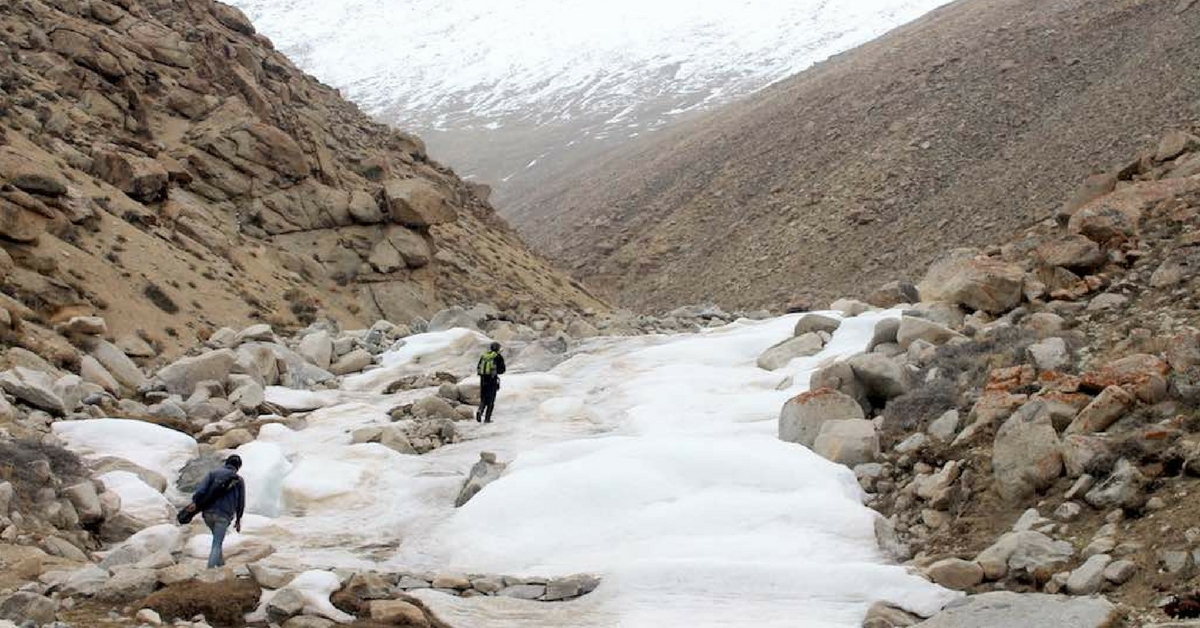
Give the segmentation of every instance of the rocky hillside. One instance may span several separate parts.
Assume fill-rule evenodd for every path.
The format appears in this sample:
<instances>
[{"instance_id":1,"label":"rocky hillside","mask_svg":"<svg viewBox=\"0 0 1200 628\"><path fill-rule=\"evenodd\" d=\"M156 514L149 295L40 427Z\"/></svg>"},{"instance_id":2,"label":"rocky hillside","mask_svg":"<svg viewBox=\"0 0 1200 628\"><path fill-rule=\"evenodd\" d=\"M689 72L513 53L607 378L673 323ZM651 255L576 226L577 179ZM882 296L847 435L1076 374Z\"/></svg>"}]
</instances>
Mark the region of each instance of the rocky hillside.
<instances>
[{"instance_id":1,"label":"rocky hillside","mask_svg":"<svg viewBox=\"0 0 1200 628\"><path fill-rule=\"evenodd\" d=\"M103 314L112 336L130 346L172 350L197 343L221 325L259 319L281 327L299 327L326 316L360 327L383 317L403 324L456 303L490 302L517 317L540 308L604 307L529 251L487 204L486 195L428 158L419 139L374 123L332 89L297 70L236 8L208 0L20 0L0 4L0 307L3 318L27 321L20 341L45 356L57 341L49 329L58 322L79 314Z\"/></svg>"},{"instance_id":2,"label":"rocky hillside","mask_svg":"<svg viewBox=\"0 0 1200 628\"><path fill-rule=\"evenodd\" d=\"M811 391L790 400L780 413L779 436L853 468L873 507L889 518L877 528L883 546L940 585L975 594L924 623L893 608L877 607L864 625L874 628L902 626L1192 626L1169 620L1200 617L1196 594L1200 537L1193 495L1200 485L1200 301L1200 138L1176 131L1163 137L1153 157L1087 180L1060 217L1025 229L1001 246L947 251L930 266L919 285L894 283L872 294L873 303L904 308L902 317L879 322L870 352L827 366L813 375ZM796 337L770 350L763 361L810 353L840 321L809 313L797 322ZM845 298L832 306L853 316L873 306Z\"/></svg>"},{"instance_id":3,"label":"rocky hillside","mask_svg":"<svg viewBox=\"0 0 1200 628\"><path fill-rule=\"evenodd\" d=\"M948 247L994 242L1053 213L1064 196L1094 168L1109 169L1167 129L1200 121L1200 50L1194 45L1200 10L1193 1L959 0L856 50L837 56L757 96L595 164L512 207L510 217L535 245L596 287L634 307L712 300L728 307L781 306L794 297L830 298L920 273L933 258Z\"/></svg>"}]
</instances>

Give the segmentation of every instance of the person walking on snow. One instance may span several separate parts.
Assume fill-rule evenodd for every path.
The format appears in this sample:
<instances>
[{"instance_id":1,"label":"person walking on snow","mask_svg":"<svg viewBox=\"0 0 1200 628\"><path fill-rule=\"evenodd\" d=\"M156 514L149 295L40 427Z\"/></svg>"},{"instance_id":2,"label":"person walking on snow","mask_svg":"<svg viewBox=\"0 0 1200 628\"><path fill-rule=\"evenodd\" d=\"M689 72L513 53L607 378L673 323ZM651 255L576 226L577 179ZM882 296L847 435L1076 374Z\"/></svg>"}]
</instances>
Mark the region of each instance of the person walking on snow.
<instances>
[{"instance_id":1,"label":"person walking on snow","mask_svg":"<svg viewBox=\"0 0 1200 628\"><path fill-rule=\"evenodd\" d=\"M242 464L241 458L235 454L226 459L222 467L209 472L193 496L190 508L203 513L203 520L212 532L212 546L207 565L209 569L224 566L223 544L229 525L233 524L236 531L240 533L245 504L245 492L243 479L237 474Z\"/></svg>"},{"instance_id":2,"label":"person walking on snow","mask_svg":"<svg viewBox=\"0 0 1200 628\"><path fill-rule=\"evenodd\" d=\"M497 393L500 387L500 375L505 373L506 369L504 358L500 353L501 345L497 342L492 342L486 352L480 357L477 367L477 373L480 378L481 402L476 414L477 422L491 423Z\"/></svg>"}]
</instances>

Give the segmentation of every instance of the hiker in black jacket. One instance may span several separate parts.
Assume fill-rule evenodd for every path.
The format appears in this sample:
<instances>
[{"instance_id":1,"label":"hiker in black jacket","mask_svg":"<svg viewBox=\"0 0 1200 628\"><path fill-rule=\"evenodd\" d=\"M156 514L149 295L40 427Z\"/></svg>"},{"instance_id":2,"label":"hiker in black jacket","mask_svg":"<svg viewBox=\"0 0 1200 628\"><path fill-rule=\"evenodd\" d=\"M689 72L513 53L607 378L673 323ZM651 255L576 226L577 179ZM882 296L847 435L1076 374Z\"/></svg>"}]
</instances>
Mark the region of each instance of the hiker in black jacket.
<instances>
[{"instance_id":1,"label":"hiker in black jacket","mask_svg":"<svg viewBox=\"0 0 1200 628\"><path fill-rule=\"evenodd\" d=\"M476 415L477 422L491 423L496 398L500 385L499 375L504 374L506 370L504 358L499 352L501 347L498 342L492 342L488 350L480 357L477 367L477 373L480 377L481 395L481 403Z\"/></svg>"},{"instance_id":2,"label":"hiker in black jacket","mask_svg":"<svg viewBox=\"0 0 1200 628\"><path fill-rule=\"evenodd\" d=\"M211 568L224 566L222 546L227 531L232 521L236 530L240 533L245 504L244 482L237 473L243 462L237 454L229 456L222 467L209 472L193 496L191 508L202 512L204 521L212 532L213 542L207 566Z\"/></svg>"}]
</instances>

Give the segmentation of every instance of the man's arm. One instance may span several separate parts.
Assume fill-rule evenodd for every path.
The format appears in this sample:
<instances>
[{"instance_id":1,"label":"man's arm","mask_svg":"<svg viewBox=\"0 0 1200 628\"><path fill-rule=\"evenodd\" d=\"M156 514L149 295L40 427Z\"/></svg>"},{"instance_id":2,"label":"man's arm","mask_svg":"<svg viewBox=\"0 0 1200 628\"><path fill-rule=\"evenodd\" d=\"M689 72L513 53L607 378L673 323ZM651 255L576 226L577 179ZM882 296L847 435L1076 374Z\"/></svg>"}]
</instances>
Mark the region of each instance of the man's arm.
<instances>
[{"instance_id":1,"label":"man's arm","mask_svg":"<svg viewBox=\"0 0 1200 628\"><path fill-rule=\"evenodd\" d=\"M237 491L237 517L235 525L236 531L240 533L242 526L242 522L245 506L245 485L244 480L239 479L236 489Z\"/></svg>"},{"instance_id":2,"label":"man's arm","mask_svg":"<svg viewBox=\"0 0 1200 628\"><path fill-rule=\"evenodd\" d=\"M497 375L506 373L506 366L503 355L497 355L496 363Z\"/></svg>"}]
</instances>

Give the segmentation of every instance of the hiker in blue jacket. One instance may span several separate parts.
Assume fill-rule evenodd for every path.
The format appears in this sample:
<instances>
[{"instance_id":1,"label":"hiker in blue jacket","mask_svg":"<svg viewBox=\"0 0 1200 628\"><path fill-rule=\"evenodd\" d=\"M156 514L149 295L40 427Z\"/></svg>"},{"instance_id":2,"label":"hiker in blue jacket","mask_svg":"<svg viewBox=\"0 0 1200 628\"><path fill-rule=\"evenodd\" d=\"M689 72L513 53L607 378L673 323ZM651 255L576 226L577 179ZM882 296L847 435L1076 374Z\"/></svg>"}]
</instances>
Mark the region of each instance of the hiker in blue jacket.
<instances>
[{"instance_id":1,"label":"hiker in blue jacket","mask_svg":"<svg viewBox=\"0 0 1200 628\"><path fill-rule=\"evenodd\" d=\"M492 342L486 352L481 356L477 365L477 373L480 377L481 395L481 403L476 415L477 422L491 423L496 398L500 385L500 375L505 373L506 367L503 356L499 353L502 346L497 342Z\"/></svg>"},{"instance_id":2,"label":"hiker in blue jacket","mask_svg":"<svg viewBox=\"0 0 1200 628\"><path fill-rule=\"evenodd\" d=\"M244 483L238 472L242 464L241 458L235 454L226 459L222 467L209 472L193 496L190 508L202 511L204 521L212 532L213 540L208 563L208 568L220 567L224 565L223 550L223 542L230 524L240 533L245 504L245 494Z\"/></svg>"}]
</instances>

